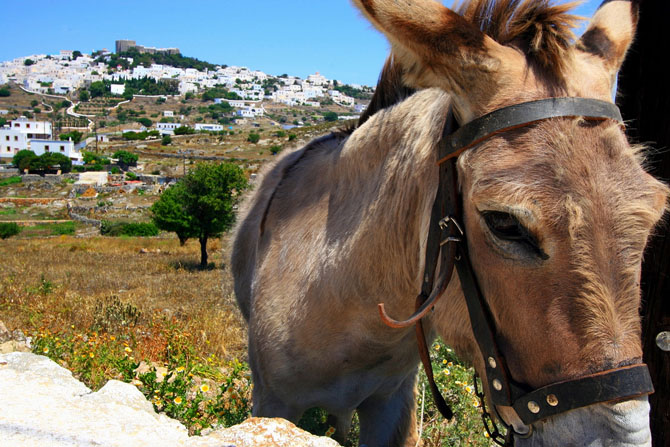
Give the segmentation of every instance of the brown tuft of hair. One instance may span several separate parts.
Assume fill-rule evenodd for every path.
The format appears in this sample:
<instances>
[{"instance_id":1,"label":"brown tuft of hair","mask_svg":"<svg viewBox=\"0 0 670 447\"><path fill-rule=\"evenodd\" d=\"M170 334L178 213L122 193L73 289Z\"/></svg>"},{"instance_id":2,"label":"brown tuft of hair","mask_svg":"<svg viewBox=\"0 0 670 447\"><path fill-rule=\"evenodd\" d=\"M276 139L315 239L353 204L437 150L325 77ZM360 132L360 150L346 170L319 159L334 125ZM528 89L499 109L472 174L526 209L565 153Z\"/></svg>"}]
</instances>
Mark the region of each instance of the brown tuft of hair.
<instances>
[{"instance_id":1,"label":"brown tuft of hair","mask_svg":"<svg viewBox=\"0 0 670 447\"><path fill-rule=\"evenodd\" d=\"M583 18L568 13L579 3L575 2L557 5L552 5L550 0L472 0L458 6L458 12L469 21L478 26L481 30L500 44L517 47L526 55L530 62L548 73L561 79L569 58L569 51L575 37L572 30Z\"/></svg>"}]
</instances>

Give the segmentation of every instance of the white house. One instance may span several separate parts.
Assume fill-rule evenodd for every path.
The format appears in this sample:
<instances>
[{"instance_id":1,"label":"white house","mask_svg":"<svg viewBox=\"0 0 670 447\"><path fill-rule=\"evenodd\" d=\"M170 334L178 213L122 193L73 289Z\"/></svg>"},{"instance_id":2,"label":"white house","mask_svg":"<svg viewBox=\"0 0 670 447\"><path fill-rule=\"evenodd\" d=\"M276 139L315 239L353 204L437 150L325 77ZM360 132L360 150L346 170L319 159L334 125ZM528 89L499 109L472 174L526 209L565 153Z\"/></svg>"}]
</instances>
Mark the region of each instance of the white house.
<instances>
[{"instance_id":1,"label":"white house","mask_svg":"<svg viewBox=\"0 0 670 447\"><path fill-rule=\"evenodd\" d=\"M182 123L162 123L158 122L160 123L156 123L156 127L158 131L159 131L161 135L172 135L174 134L174 130L180 127L182 127Z\"/></svg>"},{"instance_id":2,"label":"white house","mask_svg":"<svg viewBox=\"0 0 670 447\"><path fill-rule=\"evenodd\" d=\"M174 112L172 111L166 110L164 111L163 112L163 116L166 117L174 117Z\"/></svg>"},{"instance_id":3,"label":"white house","mask_svg":"<svg viewBox=\"0 0 670 447\"><path fill-rule=\"evenodd\" d=\"M21 117L10 122L10 127L13 129L26 134L28 139L36 138L48 139L52 137L52 126L50 122L29 120L28 118L21 116Z\"/></svg>"},{"instance_id":4,"label":"white house","mask_svg":"<svg viewBox=\"0 0 670 447\"><path fill-rule=\"evenodd\" d=\"M79 162L83 161L83 154L77 149L72 141L42 140L35 139L30 141L30 148L37 156L50 152L60 153L66 156L73 161Z\"/></svg>"},{"instance_id":5,"label":"white house","mask_svg":"<svg viewBox=\"0 0 670 447\"><path fill-rule=\"evenodd\" d=\"M200 123L196 123L195 126L195 130L198 131L216 131L216 132L224 130L224 126L220 124L212 124Z\"/></svg>"},{"instance_id":6,"label":"white house","mask_svg":"<svg viewBox=\"0 0 670 447\"><path fill-rule=\"evenodd\" d=\"M9 124L0 129L0 158L12 158L15 154L21 150L31 149L31 142L37 139L52 139L52 127L50 122L28 120L26 117L21 117L15 120L11 120Z\"/></svg>"},{"instance_id":7,"label":"white house","mask_svg":"<svg viewBox=\"0 0 670 447\"><path fill-rule=\"evenodd\" d=\"M260 116L264 116L265 111L263 107L246 107L236 111L236 115L239 116L246 118L251 118Z\"/></svg>"},{"instance_id":8,"label":"white house","mask_svg":"<svg viewBox=\"0 0 670 447\"><path fill-rule=\"evenodd\" d=\"M123 95L125 92L125 84L111 84L110 86L111 94L116 95Z\"/></svg>"},{"instance_id":9,"label":"white house","mask_svg":"<svg viewBox=\"0 0 670 447\"><path fill-rule=\"evenodd\" d=\"M26 134L13 129L8 126L0 127L0 158L11 158L21 150L28 149L28 139Z\"/></svg>"}]
</instances>

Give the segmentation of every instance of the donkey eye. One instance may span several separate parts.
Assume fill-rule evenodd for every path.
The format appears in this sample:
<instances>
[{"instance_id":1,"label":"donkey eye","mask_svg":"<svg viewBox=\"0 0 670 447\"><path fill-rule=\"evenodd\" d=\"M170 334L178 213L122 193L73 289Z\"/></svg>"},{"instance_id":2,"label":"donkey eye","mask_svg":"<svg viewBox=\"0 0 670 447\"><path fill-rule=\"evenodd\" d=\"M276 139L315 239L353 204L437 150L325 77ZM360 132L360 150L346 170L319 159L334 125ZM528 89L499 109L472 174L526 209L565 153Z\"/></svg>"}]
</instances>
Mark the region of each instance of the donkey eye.
<instances>
[{"instance_id":1,"label":"donkey eye","mask_svg":"<svg viewBox=\"0 0 670 447\"><path fill-rule=\"evenodd\" d=\"M482 216L490 232L498 239L505 242L513 243L543 259L549 259L540 247L537 238L533 235L531 231L521 224L517 218L511 214L499 211L483 211Z\"/></svg>"}]
</instances>

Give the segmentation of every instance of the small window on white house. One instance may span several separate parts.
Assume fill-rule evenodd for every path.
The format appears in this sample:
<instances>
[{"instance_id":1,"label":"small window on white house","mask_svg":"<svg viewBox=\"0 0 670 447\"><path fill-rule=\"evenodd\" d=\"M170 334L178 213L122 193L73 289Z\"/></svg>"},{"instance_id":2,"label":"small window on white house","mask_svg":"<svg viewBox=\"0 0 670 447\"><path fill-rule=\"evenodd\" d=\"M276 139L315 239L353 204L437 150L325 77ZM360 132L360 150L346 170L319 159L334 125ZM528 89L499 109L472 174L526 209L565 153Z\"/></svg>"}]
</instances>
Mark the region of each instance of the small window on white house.
<instances>
[{"instance_id":1,"label":"small window on white house","mask_svg":"<svg viewBox=\"0 0 670 447\"><path fill-rule=\"evenodd\" d=\"M61 145L60 147L60 151L63 152L65 152L65 146Z\"/></svg>"},{"instance_id":2,"label":"small window on white house","mask_svg":"<svg viewBox=\"0 0 670 447\"><path fill-rule=\"evenodd\" d=\"M27 123L26 126L26 128L30 128L30 123Z\"/></svg>"},{"instance_id":3,"label":"small window on white house","mask_svg":"<svg viewBox=\"0 0 670 447\"><path fill-rule=\"evenodd\" d=\"M50 150L48 145L45 145L44 148L46 152L49 152Z\"/></svg>"}]
</instances>

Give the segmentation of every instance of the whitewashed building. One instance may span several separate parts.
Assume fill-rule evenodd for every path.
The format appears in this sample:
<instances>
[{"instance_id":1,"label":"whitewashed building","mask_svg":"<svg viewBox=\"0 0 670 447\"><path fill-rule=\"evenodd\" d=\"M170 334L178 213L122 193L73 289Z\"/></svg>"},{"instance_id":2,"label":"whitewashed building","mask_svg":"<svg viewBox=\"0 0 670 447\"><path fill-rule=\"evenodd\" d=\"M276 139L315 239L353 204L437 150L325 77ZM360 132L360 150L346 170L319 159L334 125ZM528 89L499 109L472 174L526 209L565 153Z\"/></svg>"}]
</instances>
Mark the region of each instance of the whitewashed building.
<instances>
[{"instance_id":1,"label":"whitewashed building","mask_svg":"<svg viewBox=\"0 0 670 447\"><path fill-rule=\"evenodd\" d=\"M110 87L111 94L116 95L123 95L125 92L125 84L111 84Z\"/></svg>"},{"instance_id":2,"label":"whitewashed building","mask_svg":"<svg viewBox=\"0 0 670 447\"><path fill-rule=\"evenodd\" d=\"M156 127L158 131L159 131L161 135L172 135L174 134L174 130L178 128L184 126L180 123L162 123L158 122L160 123L156 123Z\"/></svg>"},{"instance_id":3,"label":"whitewashed building","mask_svg":"<svg viewBox=\"0 0 670 447\"><path fill-rule=\"evenodd\" d=\"M0 128L0 158L11 158L21 150L28 149L28 139L26 134L13 129L8 126Z\"/></svg>"},{"instance_id":4,"label":"whitewashed building","mask_svg":"<svg viewBox=\"0 0 670 447\"><path fill-rule=\"evenodd\" d=\"M221 131L224 129L224 125L218 124L196 123L195 126L195 130L198 131L211 131L216 132Z\"/></svg>"},{"instance_id":5,"label":"whitewashed building","mask_svg":"<svg viewBox=\"0 0 670 447\"><path fill-rule=\"evenodd\" d=\"M71 160L77 162L83 162L83 155L79 149L77 149L72 141L44 140L39 140L35 139L30 141L30 149L38 156L39 156L45 153L59 153L66 156Z\"/></svg>"},{"instance_id":6,"label":"whitewashed building","mask_svg":"<svg viewBox=\"0 0 670 447\"><path fill-rule=\"evenodd\" d=\"M34 121L22 116L20 118L10 121L10 125L11 129L24 133L25 133L28 139L36 138L48 139L52 137L52 126L50 122L44 121Z\"/></svg>"}]
</instances>

